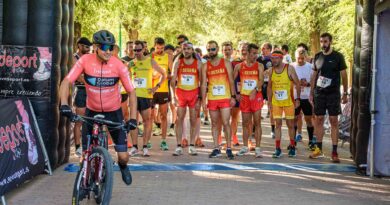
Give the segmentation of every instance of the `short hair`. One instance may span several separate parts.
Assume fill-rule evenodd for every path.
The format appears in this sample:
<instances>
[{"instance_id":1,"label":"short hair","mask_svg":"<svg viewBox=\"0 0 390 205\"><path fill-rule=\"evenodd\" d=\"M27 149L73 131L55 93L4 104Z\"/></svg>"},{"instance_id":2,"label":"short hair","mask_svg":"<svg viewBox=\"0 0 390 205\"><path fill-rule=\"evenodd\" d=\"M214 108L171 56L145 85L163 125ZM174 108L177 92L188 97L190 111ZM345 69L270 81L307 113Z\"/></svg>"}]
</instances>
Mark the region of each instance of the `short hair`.
<instances>
[{"instance_id":1,"label":"short hair","mask_svg":"<svg viewBox=\"0 0 390 205\"><path fill-rule=\"evenodd\" d=\"M202 50L199 48L195 48L195 52L198 53L202 54Z\"/></svg>"},{"instance_id":2,"label":"short hair","mask_svg":"<svg viewBox=\"0 0 390 205\"><path fill-rule=\"evenodd\" d=\"M278 54L283 55L283 54L280 50L276 50L271 53L273 54Z\"/></svg>"},{"instance_id":3,"label":"short hair","mask_svg":"<svg viewBox=\"0 0 390 205\"><path fill-rule=\"evenodd\" d=\"M141 45L143 49L144 47L144 41L136 40L134 43L134 45Z\"/></svg>"},{"instance_id":4,"label":"short hair","mask_svg":"<svg viewBox=\"0 0 390 205\"><path fill-rule=\"evenodd\" d=\"M154 45L165 45L165 40L164 39L160 37L156 37L154 41Z\"/></svg>"},{"instance_id":5,"label":"short hair","mask_svg":"<svg viewBox=\"0 0 390 205\"><path fill-rule=\"evenodd\" d=\"M255 49L258 50L259 49L258 45L257 45L253 43L249 43L247 47L247 51L250 52L251 49Z\"/></svg>"},{"instance_id":6,"label":"short hair","mask_svg":"<svg viewBox=\"0 0 390 205\"><path fill-rule=\"evenodd\" d=\"M307 51L304 49L306 48L300 47L296 49L295 54L295 56L296 60L299 56L300 55L304 55L306 58L308 56Z\"/></svg>"},{"instance_id":7,"label":"short hair","mask_svg":"<svg viewBox=\"0 0 390 205\"><path fill-rule=\"evenodd\" d=\"M176 48L172 45L170 44L167 44L164 48L164 50L170 50L174 51L175 49Z\"/></svg>"},{"instance_id":8,"label":"short hair","mask_svg":"<svg viewBox=\"0 0 390 205\"><path fill-rule=\"evenodd\" d=\"M207 45L212 44L216 44L216 47L219 47L217 42L215 40L211 40L207 42Z\"/></svg>"},{"instance_id":9,"label":"short hair","mask_svg":"<svg viewBox=\"0 0 390 205\"><path fill-rule=\"evenodd\" d=\"M185 41L188 41L189 40L187 36L183 34L181 34L177 36L177 39L184 38Z\"/></svg>"},{"instance_id":10,"label":"short hair","mask_svg":"<svg viewBox=\"0 0 390 205\"><path fill-rule=\"evenodd\" d=\"M329 41L333 42L332 41L332 37L333 38L331 34L327 32L323 33L320 35L320 38L323 38L328 37Z\"/></svg>"},{"instance_id":11,"label":"short hair","mask_svg":"<svg viewBox=\"0 0 390 205\"><path fill-rule=\"evenodd\" d=\"M129 44L133 44L135 42L133 41L127 41L126 43L127 47Z\"/></svg>"},{"instance_id":12,"label":"short hair","mask_svg":"<svg viewBox=\"0 0 390 205\"><path fill-rule=\"evenodd\" d=\"M282 45L281 49L286 51L287 53L289 50L289 49L288 45L284 44L285 45Z\"/></svg>"},{"instance_id":13,"label":"short hair","mask_svg":"<svg viewBox=\"0 0 390 205\"><path fill-rule=\"evenodd\" d=\"M271 50L272 48L272 44L268 42L266 42L262 44L262 47L266 46L267 48Z\"/></svg>"},{"instance_id":14,"label":"short hair","mask_svg":"<svg viewBox=\"0 0 390 205\"><path fill-rule=\"evenodd\" d=\"M226 46L224 47L229 46L233 48L233 43L230 41L226 41L222 43L222 47L223 47Z\"/></svg>"},{"instance_id":15,"label":"short hair","mask_svg":"<svg viewBox=\"0 0 390 205\"><path fill-rule=\"evenodd\" d=\"M297 46L297 48L303 48L307 51L309 51L309 50L308 46L304 43L299 43Z\"/></svg>"}]
</instances>

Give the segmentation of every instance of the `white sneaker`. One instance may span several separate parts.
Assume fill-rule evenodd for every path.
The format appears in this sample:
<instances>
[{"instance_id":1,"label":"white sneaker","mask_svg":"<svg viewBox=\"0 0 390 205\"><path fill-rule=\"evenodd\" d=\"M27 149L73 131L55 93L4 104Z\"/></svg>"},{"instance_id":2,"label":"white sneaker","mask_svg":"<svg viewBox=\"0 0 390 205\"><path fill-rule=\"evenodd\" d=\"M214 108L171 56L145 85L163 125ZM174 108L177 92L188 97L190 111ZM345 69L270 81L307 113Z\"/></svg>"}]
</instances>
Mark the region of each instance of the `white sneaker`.
<instances>
[{"instance_id":1,"label":"white sneaker","mask_svg":"<svg viewBox=\"0 0 390 205\"><path fill-rule=\"evenodd\" d=\"M179 156L183 154L183 150L182 147L178 147L175 149L175 153L174 151L173 156Z\"/></svg>"},{"instance_id":2,"label":"white sneaker","mask_svg":"<svg viewBox=\"0 0 390 205\"><path fill-rule=\"evenodd\" d=\"M149 157L150 156L148 148L143 148L143 156L145 157Z\"/></svg>"},{"instance_id":3,"label":"white sneaker","mask_svg":"<svg viewBox=\"0 0 390 205\"><path fill-rule=\"evenodd\" d=\"M168 132L168 136L175 136L175 132L174 128L169 128Z\"/></svg>"},{"instance_id":4,"label":"white sneaker","mask_svg":"<svg viewBox=\"0 0 390 205\"><path fill-rule=\"evenodd\" d=\"M248 147L244 146L235 154L238 156L242 156L249 153L249 151Z\"/></svg>"},{"instance_id":5,"label":"white sneaker","mask_svg":"<svg viewBox=\"0 0 390 205\"><path fill-rule=\"evenodd\" d=\"M75 154L76 156L81 157L82 155L82 147L81 146L75 150Z\"/></svg>"},{"instance_id":6,"label":"white sneaker","mask_svg":"<svg viewBox=\"0 0 390 205\"><path fill-rule=\"evenodd\" d=\"M189 155L193 155L193 156L197 155L197 151L194 146L189 146L189 147L188 151Z\"/></svg>"},{"instance_id":7,"label":"white sneaker","mask_svg":"<svg viewBox=\"0 0 390 205\"><path fill-rule=\"evenodd\" d=\"M255 150L255 157L258 158L262 158L263 157L262 154L260 147L256 147Z\"/></svg>"},{"instance_id":8,"label":"white sneaker","mask_svg":"<svg viewBox=\"0 0 390 205\"><path fill-rule=\"evenodd\" d=\"M153 132L153 136L157 136L161 135L162 131L160 128L156 127L156 128Z\"/></svg>"},{"instance_id":9,"label":"white sneaker","mask_svg":"<svg viewBox=\"0 0 390 205\"><path fill-rule=\"evenodd\" d=\"M138 154L138 149L134 147L132 147L129 152L129 154L131 157L136 156L138 156L139 152Z\"/></svg>"}]
</instances>

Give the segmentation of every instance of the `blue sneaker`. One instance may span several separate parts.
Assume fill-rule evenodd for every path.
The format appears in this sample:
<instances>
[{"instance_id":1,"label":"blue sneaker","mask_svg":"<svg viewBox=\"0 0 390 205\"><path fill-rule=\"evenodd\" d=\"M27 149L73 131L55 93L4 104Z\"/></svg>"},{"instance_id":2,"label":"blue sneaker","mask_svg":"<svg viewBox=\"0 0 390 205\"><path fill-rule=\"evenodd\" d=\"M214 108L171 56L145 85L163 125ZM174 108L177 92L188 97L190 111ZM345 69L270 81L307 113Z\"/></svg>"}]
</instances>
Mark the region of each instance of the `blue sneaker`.
<instances>
[{"instance_id":1,"label":"blue sneaker","mask_svg":"<svg viewBox=\"0 0 390 205\"><path fill-rule=\"evenodd\" d=\"M281 158L283 154L282 153L281 149L279 148L277 148L272 156L272 158Z\"/></svg>"},{"instance_id":2,"label":"blue sneaker","mask_svg":"<svg viewBox=\"0 0 390 205\"><path fill-rule=\"evenodd\" d=\"M301 134L297 134L295 138L295 141L298 142L302 142L302 135Z\"/></svg>"},{"instance_id":3,"label":"blue sneaker","mask_svg":"<svg viewBox=\"0 0 390 205\"><path fill-rule=\"evenodd\" d=\"M296 157L296 151L295 147L290 147L288 154L289 157Z\"/></svg>"},{"instance_id":4,"label":"blue sneaker","mask_svg":"<svg viewBox=\"0 0 390 205\"><path fill-rule=\"evenodd\" d=\"M221 151L220 150L216 148L215 150L214 148L212 152L209 156L209 158L216 158L221 156Z\"/></svg>"}]
</instances>

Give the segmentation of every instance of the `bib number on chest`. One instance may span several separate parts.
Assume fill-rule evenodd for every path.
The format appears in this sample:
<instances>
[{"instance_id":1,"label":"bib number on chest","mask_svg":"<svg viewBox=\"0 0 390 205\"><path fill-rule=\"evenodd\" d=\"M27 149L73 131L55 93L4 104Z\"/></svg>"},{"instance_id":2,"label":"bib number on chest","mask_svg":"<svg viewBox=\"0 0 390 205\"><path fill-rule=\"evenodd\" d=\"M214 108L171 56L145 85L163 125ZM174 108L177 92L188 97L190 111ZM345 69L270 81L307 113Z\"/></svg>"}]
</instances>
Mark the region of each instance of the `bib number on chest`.
<instances>
[{"instance_id":1,"label":"bib number on chest","mask_svg":"<svg viewBox=\"0 0 390 205\"><path fill-rule=\"evenodd\" d=\"M226 91L225 90L225 86L223 85L214 85L212 91L213 96L221 96L225 95Z\"/></svg>"},{"instance_id":2,"label":"bib number on chest","mask_svg":"<svg viewBox=\"0 0 390 205\"><path fill-rule=\"evenodd\" d=\"M257 85L257 82L254 80L244 80L244 85L243 89L246 90L250 90L250 91L254 89Z\"/></svg>"},{"instance_id":3,"label":"bib number on chest","mask_svg":"<svg viewBox=\"0 0 390 205\"><path fill-rule=\"evenodd\" d=\"M182 75L181 78L182 85L193 86L195 83L195 76L193 75Z\"/></svg>"},{"instance_id":4,"label":"bib number on chest","mask_svg":"<svg viewBox=\"0 0 390 205\"><path fill-rule=\"evenodd\" d=\"M317 86L323 88L329 87L331 85L332 79L331 79L321 76L320 75L317 81Z\"/></svg>"},{"instance_id":5,"label":"bib number on chest","mask_svg":"<svg viewBox=\"0 0 390 205\"><path fill-rule=\"evenodd\" d=\"M146 78L135 78L134 80L136 88L146 88Z\"/></svg>"},{"instance_id":6,"label":"bib number on chest","mask_svg":"<svg viewBox=\"0 0 390 205\"><path fill-rule=\"evenodd\" d=\"M287 90L278 90L274 92L275 98L275 99L279 101L286 100L288 99Z\"/></svg>"}]
</instances>

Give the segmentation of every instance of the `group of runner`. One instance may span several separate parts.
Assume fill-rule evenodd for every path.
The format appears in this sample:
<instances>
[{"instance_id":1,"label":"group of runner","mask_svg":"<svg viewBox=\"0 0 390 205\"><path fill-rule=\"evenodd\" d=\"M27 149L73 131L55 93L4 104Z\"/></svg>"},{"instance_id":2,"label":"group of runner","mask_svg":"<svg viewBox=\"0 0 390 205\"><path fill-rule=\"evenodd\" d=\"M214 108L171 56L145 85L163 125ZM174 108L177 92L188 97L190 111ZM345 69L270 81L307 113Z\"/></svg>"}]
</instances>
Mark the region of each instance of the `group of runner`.
<instances>
[{"instance_id":1,"label":"group of runner","mask_svg":"<svg viewBox=\"0 0 390 205\"><path fill-rule=\"evenodd\" d=\"M155 37L153 51L149 52L146 42L137 40L126 42L126 55L123 59L118 58L119 47L115 46L114 36L109 31L101 31L94 35L93 43L83 37L77 42L78 50L74 55L77 62L70 72L67 78L68 83L75 83L76 91L74 103L78 114L109 113L110 119L127 121L131 128L129 140L121 134L110 134L119 153L127 152L120 159L126 163L125 157L139 155L150 156L152 130L155 123L155 135L161 135L160 149L164 151L170 150L166 139L168 134L176 136L176 147L173 152L174 157L184 154L184 148L188 146L188 154L197 155L197 147L204 147L200 135L200 114L202 110L206 125L211 118L211 132L213 139L213 149L209 158L221 157L222 136L225 137L226 155L228 159L248 154L253 150L256 157L262 157L261 145L262 133L262 114L263 105L267 105L271 127L271 135L275 140L275 151L271 157L278 158L282 157L281 136L282 119L285 119L289 136L288 157L296 157L296 143L301 140L302 113L306 123L309 140L308 147L312 152L309 157L314 158L323 157L322 146L324 116L328 115L331 127L332 149L332 161L336 163L340 162L337 152L338 134L338 116L341 112L341 104L347 101L347 82L346 65L343 55L332 48L332 36L328 33L322 34L320 38L321 51L312 58L308 55L308 47L300 43L295 51L295 62L292 62L288 46L283 45L281 50L274 47L269 43L265 43L260 46L241 40L234 56L234 48L232 42L224 42L221 46L215 41L209 41L206 46L207 54L202 55L201 50L196 48L185 35L178 35L177 46L167 45L164 38ZM242 120L242 147L235 155L232 151L232 146L239 146L237 131L240 113ZM80 138L80 124L75 124L75 135L76 153L81 153ZM63 106L67 106L64 91L64 87L61 92ZM111 38L104 43L96 39L99 35L103 38ZM142 134L142 147L138 146L138 134ZM187 107L189 115L189 126L185 126ZM182 138L189 129L189 142ZM172 122L168 124L168 109L172 115ZM61 109L62 114L69 112L69 106ZM95 54L88 54L92 44ZM115 72L111 67L119 67ZM339 92L342 83L343 92ZM105 110L104 105L111 106ZM255 143L250 140L253 136ZM223 55L218 54L221 49ZM122 87L122 92L117 91Z\"/></svg>"}]
</instances>

